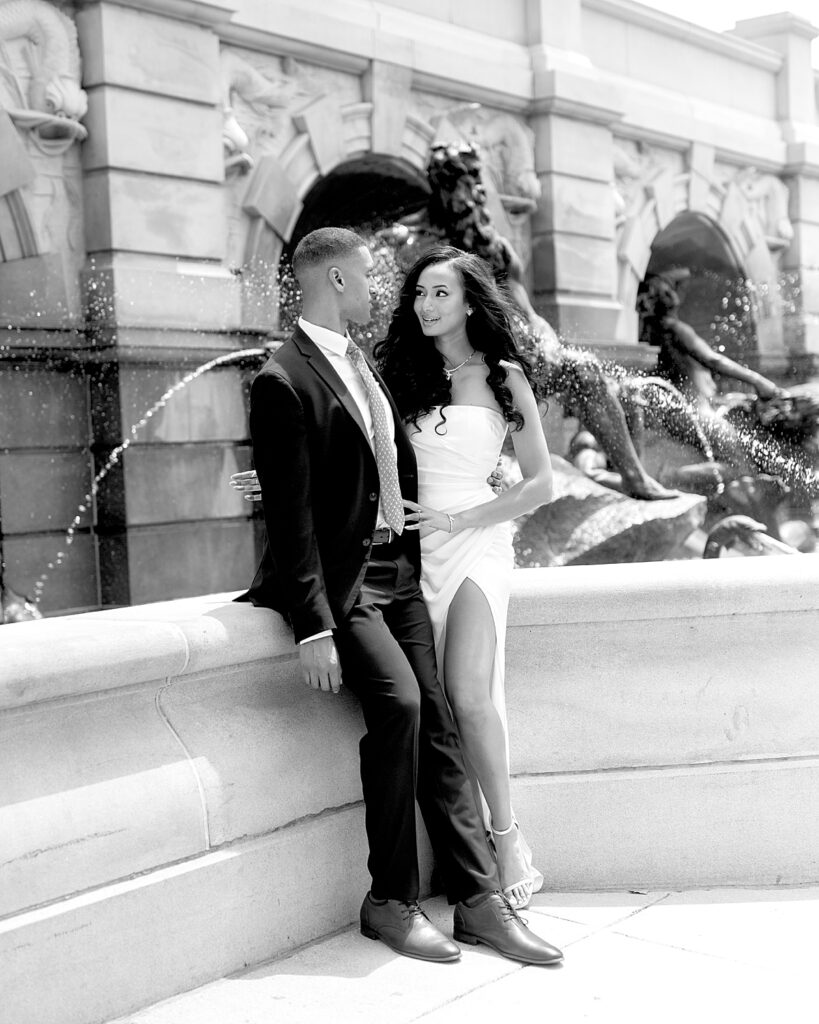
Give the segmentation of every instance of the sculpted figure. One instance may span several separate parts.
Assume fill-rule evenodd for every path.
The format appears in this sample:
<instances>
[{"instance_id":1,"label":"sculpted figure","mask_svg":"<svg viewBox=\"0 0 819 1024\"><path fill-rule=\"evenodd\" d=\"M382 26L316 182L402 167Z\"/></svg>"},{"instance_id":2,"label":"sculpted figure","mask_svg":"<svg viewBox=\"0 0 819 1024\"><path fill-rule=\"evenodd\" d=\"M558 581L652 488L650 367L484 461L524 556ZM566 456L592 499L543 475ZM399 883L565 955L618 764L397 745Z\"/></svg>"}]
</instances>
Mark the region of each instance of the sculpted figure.
<instances>
[{"instance_id":1,"label":"sculpted figure","mask_svg":"<svg viewBox=\"0 0 819 1024\"><path fill-rule=\"evenodd\" d=\"M678 268L667 273L650 278L639 296L637 308L641 318L641 340L659 347L657 372L660 377L670 382L687 400L717 460L723 463L723 471L732 475L748 474L755 471L754 462L746 452L738 432L716 406L717 388L713 373L750 385L760 399L767 400L784 397L786 392L764 376L734 361L714 349L678 316L682 298L677 290L690 276L688 269ZM673 435L688 443L699 444L697 437L692 433L690 417L679 415L679 411L670 408L659 413L665 427Z\"/></svg>"},{"instance_id":2,"label":"sculpted figure","mask_svg":"<svg viewBox=\"0 0 819 1024\"><path fill-rule=\"evenodd\" d=\"M769 246L776 248L783 247L792 241L795 233L788 215L789 192L787 186L773 174L761 173L755 168L750 167L740 171L734 179L742 191L763 228Z\"/></svg>"},{"instance_id":3,"label":"sculpted figure","mask_svg":"<svg viewBox=\"0 0 819 1024\"><path fill-rule=\"evenodd\" d=\"M256 111L263 113L270 110L286 108L292 98L293 90L289 80L271 81L238 54L229 50L222 50L220 57L221 65L223 126L223 141L227 171L235 170L242 174L254 166L254 162L249 152L250 139L246 131L237 118L233 105L237 96ZM286 72L295 74L296 64L288 59L285 63Z\"/></svg>"},{"instance_id":4,"label":"sculpted figure","mask_svg":"<svg viewBox=\"0 0 819 1024\"><path fill-rule=\"evenodd\" d=\"M0 563L0 624L5 624L32 620L42 618L42 614L32 600L16 592L3 583L3 567Z\"/></svg>"},{"instance_id":5,"label":"sculpted figure","mask_svg":"<svg viewBox=\"0 0 819 1024\"><path fill-rule=\"evenodd\" d=\"M637 303L642 322L641 340L659 347L657 373L672 385L685 401L645 405L646 421L659 426L681 442L693 445L715 460L683 467L677 471L675 486L705 494L714 492L714 482L725 484L724 502L733 510L763 521L773 537L778 535L778 509L789 494L813 501L819 492L815 469L817 454L816 436L819 419L819 402L812 390L788 392L767 378L716 351L679 317L680 291L690 273L682 267L648 279ZM718 395L713 373L750 385L756 394ZM703 440L712 450L707 453Z\"/></svg>"},{"instance_id":6,"label":"sculpted figure","mask_svg":"<svg viewBox=\"0 0 819 1024\"><path fill-rule=\"evenodd\" d=\"M608 379L599 361L592 353L561 343L551 326L533 308L526 286L523 265L508 240L498 233L486 209L486 195L481 176L481 155L477 146L433 146L428 171L432 193L428 207L428 231L436 239L445 238L454 246L477 254L489 262L497 278L504 283L536 348L540 374L546 391L561 396L599 440L615 470L621 475L624 491L633 497L651 500L675 497L677 492L667 489L648 475L640 460L630 435L626 415L613 382ZM415 224L424 229L416 217Z\"/></svg>"},{"instance_id":7,"label":"sculpted figure","mask_svg":"<svg viewBox=\"0 0 819 1024\"><path fill-rule=\"evenodd\" d=\"M10 85L11 100L7 108L11 117L19 126L33 130L42 140L80 140L86 137L86 129L78 123L87 111L87 95L81 87L80 57L75 26L72 20L44 0L7 0L0 5L0 44L25 39L30 45L30 82L27 92L4 49L0 47L0 57L5 57L5 79Z\"/></svg>"},{"instance_id":8,"label":"sculpted figure","mask_svg":"<svg viewBox=\"0 0 819 1024\"><path fill-rule=\"evenodd\" d=\"M516 212L533 211L542 191L535 167L534 152L534 134L528 127L509 114L494 114L481 128L481 138L486 154L487 171L493 177L495 186L506 206L513 198Z\"/></svg>"}]
</instances>

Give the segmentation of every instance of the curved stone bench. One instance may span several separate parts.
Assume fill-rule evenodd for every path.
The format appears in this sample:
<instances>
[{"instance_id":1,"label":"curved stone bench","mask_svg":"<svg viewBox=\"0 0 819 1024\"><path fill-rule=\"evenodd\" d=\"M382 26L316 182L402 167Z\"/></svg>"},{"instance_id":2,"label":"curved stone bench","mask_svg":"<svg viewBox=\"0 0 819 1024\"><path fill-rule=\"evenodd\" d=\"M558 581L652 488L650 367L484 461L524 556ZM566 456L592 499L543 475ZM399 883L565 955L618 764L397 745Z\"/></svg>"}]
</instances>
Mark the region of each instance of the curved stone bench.
<instances>
[{"instance_id":1,"label":"curved stone bench","mask_svg":"<svg viewBox=\"0 0 819 1024\"><path fill-rule=\"evenodd\" d=\"M288 950L352 922L368 881L356 746L363 728L355 699L311 692L296 679L293 642L277 616L220 595L2 627L0 635L0 955L5 1010L16 1024L93 1024ZM514 803L550 888L578 889L794 884L819 881L819 700L819 559L808 556L517 571L506 644Z\"/></svg>"}]
</instances>

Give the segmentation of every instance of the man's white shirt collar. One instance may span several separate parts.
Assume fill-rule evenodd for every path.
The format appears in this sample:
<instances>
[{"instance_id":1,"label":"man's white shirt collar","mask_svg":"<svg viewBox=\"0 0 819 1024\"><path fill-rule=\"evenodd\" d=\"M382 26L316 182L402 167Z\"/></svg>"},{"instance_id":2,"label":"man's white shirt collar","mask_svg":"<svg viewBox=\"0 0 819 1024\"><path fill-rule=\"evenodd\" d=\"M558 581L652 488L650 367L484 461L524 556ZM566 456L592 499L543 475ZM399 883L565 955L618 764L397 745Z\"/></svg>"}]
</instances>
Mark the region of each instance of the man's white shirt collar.
<instances>
[{"instance_id":1,"label":"man's white shirt collar","mask_svg":"<svg viewBox=\"0 0 819 1024\"><path fill-rule=\"evenodd\" d=\"M316 325L300 317L298 321L299 327L318 345L339 356L346 356L347 352L348 339L346 336L322 326Z\"/></svg>"}]
</instances>

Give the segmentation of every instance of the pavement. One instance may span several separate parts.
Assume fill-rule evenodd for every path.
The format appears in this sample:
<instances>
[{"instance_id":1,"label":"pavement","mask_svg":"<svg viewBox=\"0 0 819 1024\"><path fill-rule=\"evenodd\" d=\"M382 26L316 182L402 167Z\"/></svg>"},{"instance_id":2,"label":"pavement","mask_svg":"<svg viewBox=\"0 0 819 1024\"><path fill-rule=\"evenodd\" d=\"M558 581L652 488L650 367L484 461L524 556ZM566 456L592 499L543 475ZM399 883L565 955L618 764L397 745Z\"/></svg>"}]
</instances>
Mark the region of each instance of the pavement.
<instances>
[{"instance_id":1,"label":"pavement","mask_svg":"<svg viewBox=\"0 0 819 1024\"><path fill-rule=\"evenodd\" d=\"M563 964L550 967L523 966L506 960L485 947L464 947L460 962L432 965L398 956L381 943L361 937L356 925L284 956L118 1019L117 1024L392 1024L499 1024L503 1021L620 1024L817 1024L819 1020L819 888L771 888L767 889L718 889L678 892L539 893L523 913L532 929L565 951ZM445 933L451 934L451 911L439 897L423 904L429 916Z\"/></svg>"}]
</instances>

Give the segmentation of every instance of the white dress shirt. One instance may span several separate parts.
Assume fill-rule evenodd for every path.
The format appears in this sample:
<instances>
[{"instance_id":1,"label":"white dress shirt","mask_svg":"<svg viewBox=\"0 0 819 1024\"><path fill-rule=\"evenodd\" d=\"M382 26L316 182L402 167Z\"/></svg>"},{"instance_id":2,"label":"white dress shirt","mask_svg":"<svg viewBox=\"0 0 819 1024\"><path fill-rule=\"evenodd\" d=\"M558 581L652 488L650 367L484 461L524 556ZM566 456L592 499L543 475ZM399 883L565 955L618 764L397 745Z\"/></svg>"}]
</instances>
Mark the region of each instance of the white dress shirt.
<instances>
[{"instance_id":1,"label":"white dress shirt","mask_svg":"<svg viewBox=\"0 0 819 1024\"><path fill-rule=\"evenodd\" d=\"M297 324L319 348L343 382L354 400L361 414L373 452L375 452L375 438L369 400L366 389L360 375L347 356L348 337L327 328L313 324L300 317ZM393 453L397 456L394 439L395 425L392 409L383 392L381 396L390 432L393 437ZM380 500L377 511L376 528L387 526ZM302 644L321 637L333 635L329 630L301 640Z\"/></svg>"}]
</instances>

